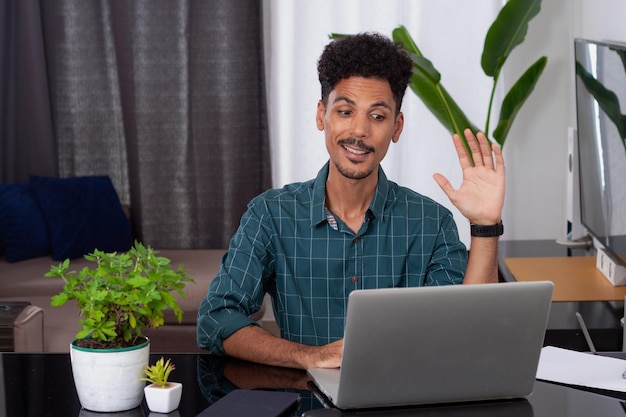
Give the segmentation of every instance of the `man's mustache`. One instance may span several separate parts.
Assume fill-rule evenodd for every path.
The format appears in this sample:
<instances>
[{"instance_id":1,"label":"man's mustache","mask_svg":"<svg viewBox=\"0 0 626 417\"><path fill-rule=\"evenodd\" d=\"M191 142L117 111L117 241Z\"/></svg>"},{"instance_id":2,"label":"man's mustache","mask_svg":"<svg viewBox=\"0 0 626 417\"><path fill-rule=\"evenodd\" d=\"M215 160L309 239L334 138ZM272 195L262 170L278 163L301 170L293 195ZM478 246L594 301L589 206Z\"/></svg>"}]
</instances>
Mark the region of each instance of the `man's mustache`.
<instances>
[{"instance_id":1,"label":"man's mustache","mask_svg":"<svg viewBox=\"0 0 626 417\"><path fill-rule=\"evenodd\" d=\"M342 139L338 141L338 144L344 146L349 146L365 151L370 152L374 152L375 150L376 149L372 147L365 144L361 139L351 138L345 138L347 139Z\"/></svg>"}]
</instances>

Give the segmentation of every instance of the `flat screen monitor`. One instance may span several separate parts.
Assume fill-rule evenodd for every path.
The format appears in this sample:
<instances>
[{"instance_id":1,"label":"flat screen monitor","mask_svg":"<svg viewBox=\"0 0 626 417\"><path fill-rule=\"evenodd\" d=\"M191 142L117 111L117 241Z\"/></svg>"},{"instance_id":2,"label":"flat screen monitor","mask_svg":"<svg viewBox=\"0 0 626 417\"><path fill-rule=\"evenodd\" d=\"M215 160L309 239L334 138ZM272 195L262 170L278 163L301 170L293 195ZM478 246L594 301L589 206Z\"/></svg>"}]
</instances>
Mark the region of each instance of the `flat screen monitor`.
<instances>
[{"instance_id":1,"label":"flat screen monitor","mask_svg":"<svg viewBox=\"0 0 626 417\"><path fill-rule=\"evenodd\" d=\"M626 44L606 43L576 38L574 45L576 80L576 96L581 222L592 236L596 246L601 245L616 262L626 264L626 181L626 114Z\"/></svg>"}]
</instances>

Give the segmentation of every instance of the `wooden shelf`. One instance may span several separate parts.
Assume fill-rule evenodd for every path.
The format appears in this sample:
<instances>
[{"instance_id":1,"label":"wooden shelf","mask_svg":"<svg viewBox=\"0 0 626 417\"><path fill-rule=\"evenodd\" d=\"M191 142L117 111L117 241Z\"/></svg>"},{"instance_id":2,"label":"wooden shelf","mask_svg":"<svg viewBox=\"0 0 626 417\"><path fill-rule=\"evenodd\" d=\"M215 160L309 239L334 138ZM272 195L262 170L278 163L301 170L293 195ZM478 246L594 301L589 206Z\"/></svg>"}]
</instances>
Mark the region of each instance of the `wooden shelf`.
<instances>
[{"instance_id":1,"label":"wooden shelf","mask_svg":"<svg viewBox=\"0 0 626 417\"><path fill-rule=\"evenodd\" d=\"M504 258L504 262L517 281L537 281L548 280L554 283L553 301L623 301L626 296L626 286L613 286L595 266L596 257L528 257L516 258Z\"/></svg>"}]
</instances>

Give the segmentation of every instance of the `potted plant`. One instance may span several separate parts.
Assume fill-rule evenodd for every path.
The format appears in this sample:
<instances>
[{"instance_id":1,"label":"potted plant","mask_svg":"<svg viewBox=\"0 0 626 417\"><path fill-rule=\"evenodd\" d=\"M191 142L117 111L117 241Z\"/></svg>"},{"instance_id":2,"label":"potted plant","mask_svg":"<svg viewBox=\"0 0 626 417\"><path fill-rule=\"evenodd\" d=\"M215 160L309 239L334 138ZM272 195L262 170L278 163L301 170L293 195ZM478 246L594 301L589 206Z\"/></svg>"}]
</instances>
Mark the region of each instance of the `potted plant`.
<instances>
[{"instance_id":1,"label":"potted plant","mask_svg":"<svg viewBox=\"0 0 626 417\"><path fill-rule=\"evenodd\" d=\"M144 387L146 402L150 411L157 413L162 413L167 414L177 409L182 395L182 384L177 382L169 382L168 379L171 372L176 368L169 358L166 362L162 356L154 365L145 367L144 372L146 376L140 380L151 383Z\"/></svg>"},{"instance_id":2,"label":"potted plant","mask_svg":"<svg viewBox=\"0 0 626 417\"><path fill-rule=\"evenodd\" d=\"M110 412L127 410L137 407L142 401L144 384L140 380L149 358L149 341L141 332L148 327L158 327L164 323L163 312L170 307L180 322L183 313L174 295L185 296L183 290L187 282L194 282L180 265L176 271L171 267L169 259L157 256L157 251L136 241L129 251L106 253L97 249L84 258L95 263L93 268L86 267L78 271L70 270L70 259L66 260L57 266L52 266L45 276L62 278L65 284L62 291L51 299L51 306L61 306L70 301L75 301L79 311L79 321L82 327L70 345L70 356L75 385L81 405L87 410Z\"/></svg>"},{"instance_id":3,"label":"potted plant","mask_svg":"<svg viewBox=\"0 0 626 417\"><path fill-rule=\"evenodd\" d=\"M502 8L486 34L481 61L481 66L486 76L493 78L492 89L483 133L490 139L490 121L494 97L501 70L514 48L523 42L528 31L529 22L541 11L541 0L508 0ZM479 130L468 118L441 83L441 75L432 63L421 52L404 26L398 26L392 33L393 39L402 44L404 49L411 55L414 63L413 76L409 85L411 89L424 103L431 112L449 132L458 134L463 142L470 158L472 158L463 134L464 129L469 128L475 133ZM529 66L509 90L502 102L499 119L493 132L493 138L502 148L513 122L519 111L532 92L547 63L547 57L543 56Z\"/></svg>"}]
</instances>

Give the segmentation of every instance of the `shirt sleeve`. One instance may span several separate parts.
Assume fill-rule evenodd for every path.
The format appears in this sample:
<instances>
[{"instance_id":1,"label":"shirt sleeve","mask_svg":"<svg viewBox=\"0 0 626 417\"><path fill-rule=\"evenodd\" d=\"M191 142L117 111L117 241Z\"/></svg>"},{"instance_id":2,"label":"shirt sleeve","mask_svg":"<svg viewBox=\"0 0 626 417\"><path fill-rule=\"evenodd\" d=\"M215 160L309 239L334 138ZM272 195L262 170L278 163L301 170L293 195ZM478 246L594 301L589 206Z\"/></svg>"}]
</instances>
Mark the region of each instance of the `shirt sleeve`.
<instances>
[{"instance_id":1,"label":"shirt sleeve","mask_svg":"<svg viewBox=\"0 0 626 417\"><path fill-rule=\"evenodd\" d=\"M432 286L461 284L463 282L468 260L468 255L466 247L460 240L456 224L451 213L448 213L442 220L440 229L436 239L434 249L428 269L426 279L426 285Z\"/></svg>"},{"instance_id":2,"label":"shirt sleeve","mask_svg":"<svg viewBox=\"0 0 626 417\"><path fill-rule=\"evenodd\" d=\"M259 325L249 317L261 308L265 291L263 287L264 278L270 277L270 269L273 257L270 250L269 216L263 209L263 204L252 202L242 218L239 228L231 240L228 251L223 258L219 271L209 287L207 294L200 304L197 321L197 342L199 347L215 354L224 354L223 341L238 330L249 325Z\"/></svg>"}]
</instances>

